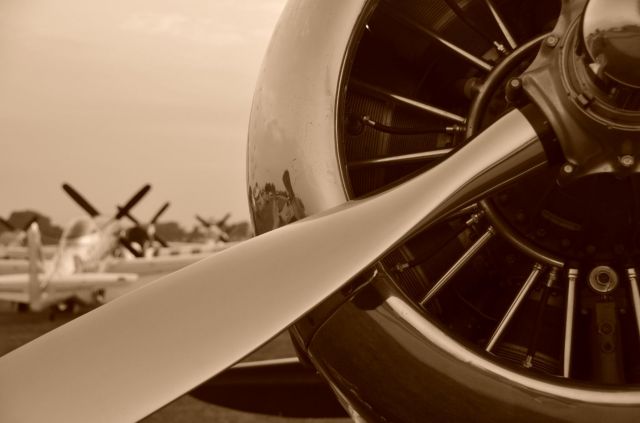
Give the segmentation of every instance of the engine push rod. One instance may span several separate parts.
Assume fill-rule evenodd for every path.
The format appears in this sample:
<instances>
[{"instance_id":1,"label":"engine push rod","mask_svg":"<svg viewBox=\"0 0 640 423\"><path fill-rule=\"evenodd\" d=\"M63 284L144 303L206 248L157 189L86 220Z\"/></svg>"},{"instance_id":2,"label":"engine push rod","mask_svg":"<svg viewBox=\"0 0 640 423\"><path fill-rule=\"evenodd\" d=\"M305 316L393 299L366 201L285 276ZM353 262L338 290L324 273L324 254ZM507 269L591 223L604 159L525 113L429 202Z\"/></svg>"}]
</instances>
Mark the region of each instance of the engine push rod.
<instances>
[{"instance_id":1,"label":"engine push rod","mask_svg":"<svg viewBox=\"0 0 640 423\"><path fill-rule=\"evenodd\" d=\"M392 11L391 14L400 22L418 32L434 40L453 53L483 71L490 72L493 70L493 65L461 48L442 37L429 28L403 15L400 15L397 11Z\"/></svg>"},{"instance_id":2,"label":"engine push rod","mask_svg":"<svg viewBox=\"0 0 640 423\"><path fill-rule=\"evenodd\" d=\"M576 298L575 296L578 273L578 269L574 268L568 269L567 279L566 309L564 335L563 360L563 377L568 378L570 377L571 361L572 350L573 332Z\"/></svg>"},{"instance_id":3,"label":"engine push rod","mask_svg":"<svg viewBox=\"0 0 640 423\"><path fill-rule=\"evenodd\" d=\"M427 302L432 298L454 277L457 272L477 254L480 250L496 233L495 229L490 226L483 235L478 238L474 244L469 247L465 252L449 269L427 293L420 302L421 307L425 307Z\"/></svg>"},{"instance_id":4,"label":"engine push rod","mask_svg":"<svg viewBox=\"0 0 640 423\"><path fill-rule=\"evenodd\" d=\"M514 50L518 48L518 45L510 31L495 6L491 0L483 0L489 9L500 30L512 49Z\"/></svg>"},{"instance_id":5,"label":"engine push rod","mask_svg":"<svg viewBox=\"0 0 640 423\"><path fill-rule=\"evenodd\" d=\"M627 269L627 273L629 280L630 284L632 301L634 310L637 331L640 338L640 290L638 285L638 281L637 274L635 268L632 267Z\"/></svg>"},{"instance_id":6,"label":"engine push rod","mask_svg":"<svg viewBox=\"0 0 640 423\"><path fill-rule=\"evenodd\" d=\"M543 322L544 316L551 290L557 279L558 269L557 267L553 267L549 273L547 281L544 285L538 309L536 321L527 352L526 356L522 364L524 368L529 368L533 367L533 361L536 351L538 341Z\"/></svg>"},{"instance_id":7,"label":"engine push rod","mask_svg":"<svg viewBox=\"0 0 640 423\"><path fill-rule=\"evenodd\" d=\"M466 124L466 117L448 111L433 105L429 104L410 98L401 95L380 87L355 79L351 82L350 86L359 91L372 95L383 98L421 112L425 112L431 115L439 117L461 124Z\"/></svg>"},{"instance_id":8,"label":"engine push rod","mask_svg":"<svg viewBox=\"0 0 640 423\"><path fill-rule=\"evenodd\" d=\"M501 54L508 54L509 50L499 41L493 39L490 35L472 20L462 8L458 5L457 0L445 0L450 9L472 30L482 37L486 41L490 44L494 46Z\"/></svg>"},{"instance_id":9,"label":"engine push rod","mask_svg":"<svg viewBox=\"0 0 640 423\"><path fill-rule=\"evenodd\" d=\"M531 272L504 316L492 335L486 348L486 352L491 352L506 329L522 302L537 279L543 269L543 265L539 263L535 263Z\"/></svg>"}]
</instances>

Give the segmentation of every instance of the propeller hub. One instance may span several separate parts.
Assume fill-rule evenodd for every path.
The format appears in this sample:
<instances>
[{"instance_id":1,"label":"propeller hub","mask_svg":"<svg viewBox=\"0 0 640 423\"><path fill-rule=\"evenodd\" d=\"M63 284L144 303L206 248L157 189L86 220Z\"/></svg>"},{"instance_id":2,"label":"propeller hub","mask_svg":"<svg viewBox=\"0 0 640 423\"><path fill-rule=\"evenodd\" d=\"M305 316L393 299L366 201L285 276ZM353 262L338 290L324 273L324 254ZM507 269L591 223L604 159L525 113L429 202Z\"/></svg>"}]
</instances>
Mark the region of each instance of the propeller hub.
<instances>
[{"instance_id":1,"label":"propeller hub","mask_svg":"<svg viewBox=\"0 0 640 423\"><path fill-rule=\"evenodd\" d=\"M613 7L609 1L592 0L564 4L558 22L529 69L522 76L523 86L528 97L540 108L555 134L562 150L564 163L558 173L557 180L560 185L567 186L577 180L590 175L608 173L622 179L640 171L640 62L640 6L637 0L618 0Z\"/></svg>"}]
</instances>

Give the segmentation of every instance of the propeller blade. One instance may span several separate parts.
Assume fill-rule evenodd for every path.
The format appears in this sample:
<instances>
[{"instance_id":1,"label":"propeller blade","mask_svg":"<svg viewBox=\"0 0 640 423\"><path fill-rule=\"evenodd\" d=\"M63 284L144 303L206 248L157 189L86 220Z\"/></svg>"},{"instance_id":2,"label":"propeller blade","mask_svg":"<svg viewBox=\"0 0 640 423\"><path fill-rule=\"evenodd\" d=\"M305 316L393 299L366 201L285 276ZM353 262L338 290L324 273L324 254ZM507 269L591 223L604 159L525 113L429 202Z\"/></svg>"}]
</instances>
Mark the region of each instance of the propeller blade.
<instances>
[{"instance_id":1,"label":"propeller blade","mask_svg":"<svg viewBox=\"0 0 640 423\"><path fill-rule=\"evenodd\" d=\"M211 223L206 220L200 216L196 214L195 216L198 221L204 226L207 228L209 228L211 227Z\"/></svg>"},{"instance_id":2,"label":"propeller blade","mask_svg":"<svg viewBox=\"0 0 640 423\"><path fill-rule=\"evenodd\" d=\"M530 124L518 110L506 115L463 148L437 166L409 181L379 195L348 203L257 237L221 252L123 296L0 358L0 410L5 421L36 421L51 420L80 421L132 421L137 420L230 366L277 334L419 228L433 223L455 209L495 190L546 163L543 148Z\"/></svg>"},{"instance_id":3,"label":"propeller blade","mask_svg":"<svg viewBox=\"0 0 640 423\"><path fill-rule=\"evenodd\" d=\"M141 223L129 212L124 210L124 208L120 206L117 206L117 209L119 213L125 211L124 216L125 216L133 223L137 226L140 227L142 227Z\"/></svg>"},{"instance_id":4,"label":"propeller blade","mask_svg":"<svg viewBox=\"0 0 640 423\"><path fill-rule=\"evenodd\" d=\"M160 237L155 234L155 229L153 226L155 222L164 212L168 208L170 204L169 202L166 202L156 214L148 225L143 226L138 219L133 216L130 212L127 212L123 215L126 217L138 227L144 231L148 234L148 238L158 241L163 247L169 247L169 244ZM124 207L117 206L119 212L124 212Z\"/></svg>"},{"instance_id":5,"label":"propeller blade","mask_svg":"<svg viewBox=\"0 0 640 423\"><path fill-rule=\"evenodd\" d=\"M0 223L1 223L10 230L13 231L14 231L17 229L12 223L5 219L1 217L0 218Z\"/></svg>"},{"instance_id":6,"label":"propeller blade","mask_svg":"<svg viewBox=\"0 0 640 423\"><path fill-rule=\"evenodd\" d=\"M150 222L150 224L155 224L156 222L163 213L167 210L170 205L170 202L166 202L156 213L153 217Z\"/></svg>"},{"instance_id":7,"label":"propeller blade","mask_svg":"<svg viewBox=\"0 0 640 423\"><path fill-rule=\"evenodd\" d=\"M220 226L224 225L229 218L230 218L231 214L232 213L227 213L216 223L219 227Z\"/></svg>"},{"instance_id":8,"label":"propeller blade","mask_svg":"<svg viewBox=\"0 0 640 423\"><path fill-rule=\"evenodd\" d=\"M63 183L62 187L65 192L83 209L92 217L100 216L100 213L83 197L74 189L67 183Z\"/></svg>"},{"instance_id":9,"label":"propeller blade","mask_svg":"<svg viewBox=\"0 0 640 423\"><path fill-rule=\"evenodd\" d=\"M162 237L158 235L156 231L155 224L161 215L167 210L170 205L170 202L166 202L160 209L152 218L150 223L150 227L153 227L153 239L161 244L162 247L168 248L169 246L168 242L165 241Z\"/></svg>"},{"instance_id":10,"label":"propeller blade","mask_svg":"<svg viewBox=\"0 0 640 423\"><path fill-rule=\"evenodd\" d=\"M163 247L168 248L169 246L168 242L167 242L162 238L158 235L154 233L154 240L155 240L160 243Z\"/></svg>"},{"instance_id":11,"label":"propeller blade","mask_svg":"<svg viewBox=\"0 0 640 423\"><path fill-rule=\"evenodd\" d=\"M129 212L147 193L152 187L148 184L143 186L143 188L136 193L122 208L118 207L118 212L115 217L116 220L118 220L129 213Z\"/></svg>"},{"instance_id":12,"label":"propeller blade","mask_svg":"<svg viewBox=\"0 0 640 423\"><path fill-rule=\"evenodd\" d=\"M296 197L293 190L289 171L287 170L286 170L283 175L282 179L285 186L285 188L288 194L292 199Z\"/></svg>"},{"instance_id":13,"label":"propeller blade","mask_svg":"<svg viewBox=\"0 0 640 423\"><path fill-rule=\"evenodd\" d=\"M135 257L139 258L143 257L143 254L134 247L127 239L123 237L119 237L118 239L119 243L123 246Z\"/></svg>"}]
</instances>

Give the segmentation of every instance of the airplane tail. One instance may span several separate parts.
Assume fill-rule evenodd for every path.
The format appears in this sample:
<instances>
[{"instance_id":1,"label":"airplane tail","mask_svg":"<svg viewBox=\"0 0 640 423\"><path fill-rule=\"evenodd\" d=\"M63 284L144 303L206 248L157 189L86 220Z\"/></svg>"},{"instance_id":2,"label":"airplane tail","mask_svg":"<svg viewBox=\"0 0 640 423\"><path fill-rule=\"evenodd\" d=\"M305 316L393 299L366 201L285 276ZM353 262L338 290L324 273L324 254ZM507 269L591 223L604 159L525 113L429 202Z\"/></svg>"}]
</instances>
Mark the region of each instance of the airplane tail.
<instances>
[{"instance_id":1,"label":"airplane tail","mask_svg":"<svg viewBox=\"0 0 640 423\"><path fill-rule=\"evenodd\" d=\"M42 283L40 279L40 275L43 270L43 256L41 236L38 223L36 222L32 222L27 229L27 239L29 266L29 275L28 292L30 305L32 309L39 309L41 304L43 304L43 290Z\"/></svg>"}]
</instances>

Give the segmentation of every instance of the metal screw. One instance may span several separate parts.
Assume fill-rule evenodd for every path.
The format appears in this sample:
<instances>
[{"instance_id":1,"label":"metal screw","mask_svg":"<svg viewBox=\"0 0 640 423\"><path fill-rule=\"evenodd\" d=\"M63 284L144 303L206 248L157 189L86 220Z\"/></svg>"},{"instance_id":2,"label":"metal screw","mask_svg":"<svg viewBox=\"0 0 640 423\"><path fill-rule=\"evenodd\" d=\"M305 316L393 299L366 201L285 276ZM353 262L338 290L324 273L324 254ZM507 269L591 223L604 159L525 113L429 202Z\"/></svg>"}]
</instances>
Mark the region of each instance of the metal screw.
<instances>
[{"instance_id":1,"label":"metal screw","mask_svg":"<svg viewBox=\"0 0 640 423\"><path fill-rule=\"evenodd\" d=\"M549 47L554 47L558 44L559 40L557 36L553 35L549 35L545 40L545 44Z\"/></svg>"},{"instance_id":2,"label":"metal screw","mask_svg":"<svg viewBox=\"0 0 640 423\"><path fill-rule=\"evenodd\" d=\"M574 166L572 164L568 163L562 167L562 171L567 174L571 174L574 170Z\"/></svg>"},{"instance_id":3,"label":"metal screw","mask_svg":"<svg viewBox=\"0 0 640 423\"><path fill-rule=\"evenodd\" d=\"M619 158L619 160L620 164L625 167L630 167L634 165L635 161L634 157L631 155L625 155Z\"/></svg>"}]
</instances>

